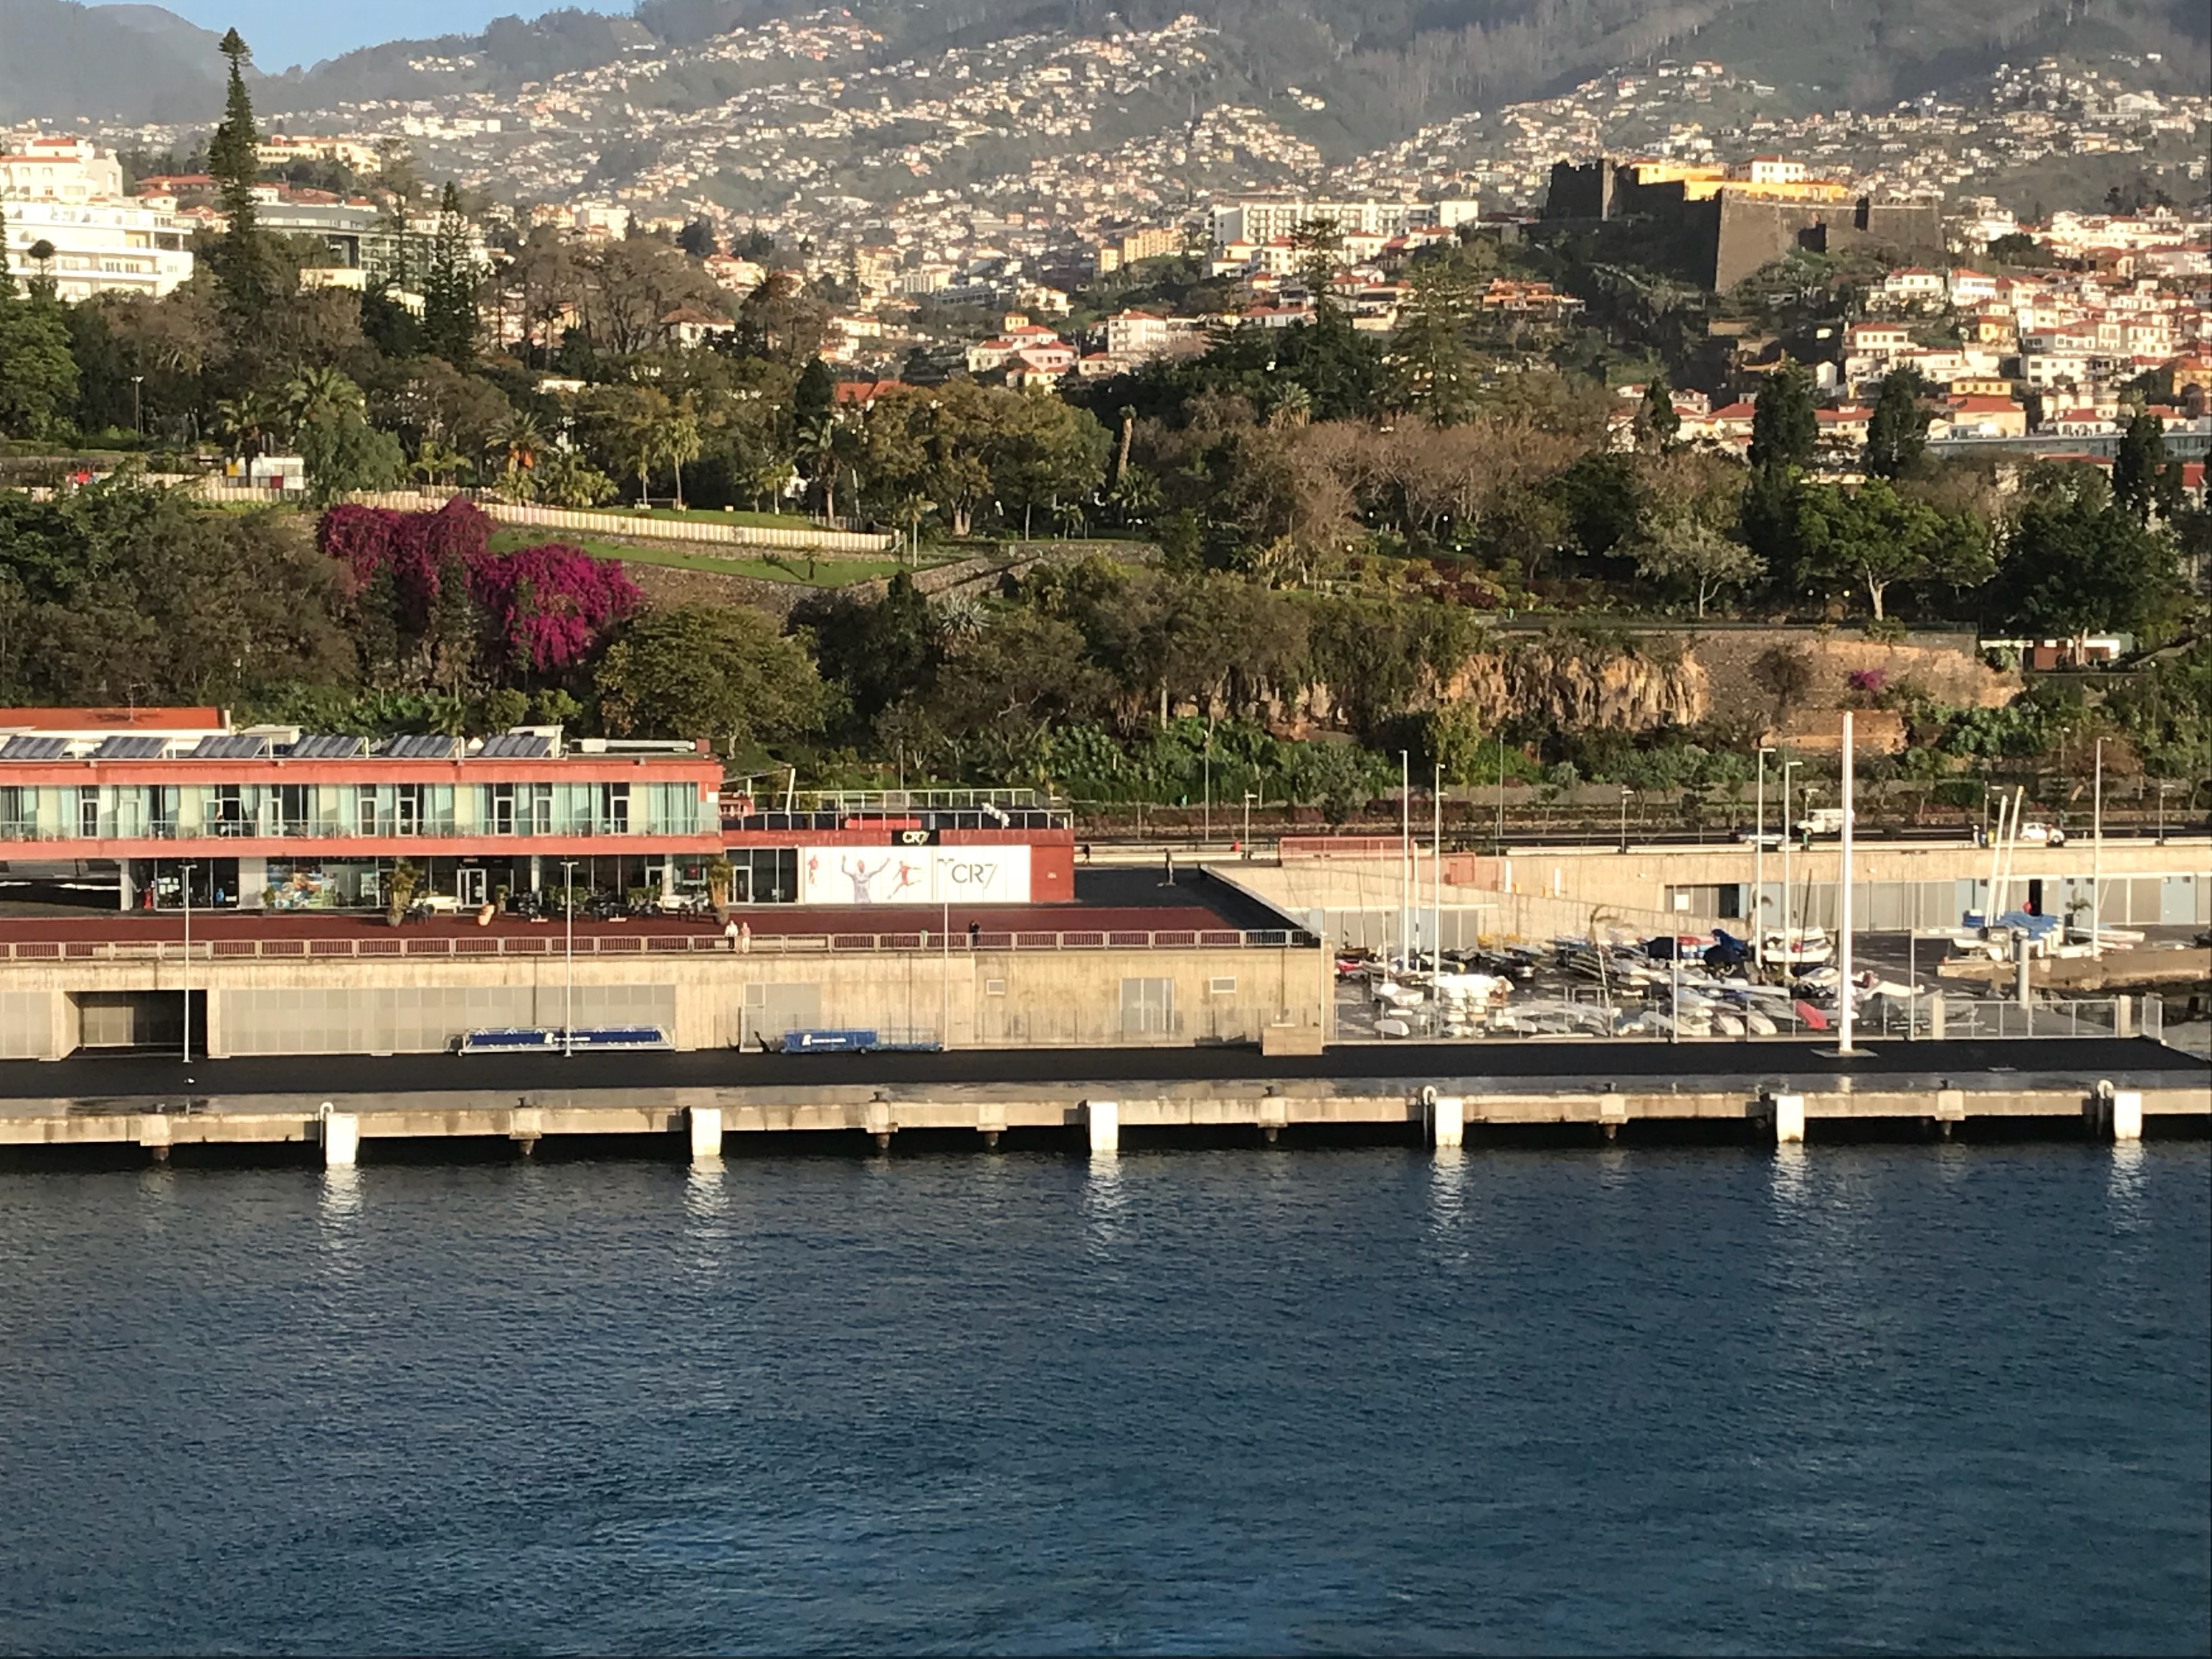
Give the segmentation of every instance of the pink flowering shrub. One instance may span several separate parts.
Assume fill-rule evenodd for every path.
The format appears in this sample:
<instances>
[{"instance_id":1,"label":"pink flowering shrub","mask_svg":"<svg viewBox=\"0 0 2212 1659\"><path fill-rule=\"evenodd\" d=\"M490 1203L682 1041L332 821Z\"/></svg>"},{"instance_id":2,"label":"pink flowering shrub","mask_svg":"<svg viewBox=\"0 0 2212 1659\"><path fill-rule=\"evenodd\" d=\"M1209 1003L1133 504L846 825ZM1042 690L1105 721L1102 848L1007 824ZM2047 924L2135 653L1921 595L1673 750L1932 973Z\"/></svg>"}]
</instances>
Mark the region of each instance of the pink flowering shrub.
<instances>
[{"instance_id":1,"label":"pink flowering shrub","mask_svg":"<svg viewBox=\"0 0 2212 1659\"><path fill-rule=\"evenodd\" d=\"M487 615L489 633L502 646L508 667L542 674L562 672L583 660L610 627L636 611L641 595L617 563L593 558L572 545L552 544L478 557L468 568L471 595Z\"/></svg>"},{"instance_id":2,"label":"pink flowering shrub","mask_svg":"<svg viewBox=\"0 0 2212 1659\"><path fill-rule=\"evenodd\" d=\"M410 635L427 629L447 571L456 568L465 573L470 598L483 614L490 655L511 671L556 675L586 659L606 630L639 609L641 594L617 562L592 558L572 545L550 544L496 555L488 550L495 522L471 503L456 495L434 513L411 513L351 505L336 506L325 513L316 532L319 550L346 567L349 593L357 606L387 578L393 625Z\"/></svg>"}]
</instances>

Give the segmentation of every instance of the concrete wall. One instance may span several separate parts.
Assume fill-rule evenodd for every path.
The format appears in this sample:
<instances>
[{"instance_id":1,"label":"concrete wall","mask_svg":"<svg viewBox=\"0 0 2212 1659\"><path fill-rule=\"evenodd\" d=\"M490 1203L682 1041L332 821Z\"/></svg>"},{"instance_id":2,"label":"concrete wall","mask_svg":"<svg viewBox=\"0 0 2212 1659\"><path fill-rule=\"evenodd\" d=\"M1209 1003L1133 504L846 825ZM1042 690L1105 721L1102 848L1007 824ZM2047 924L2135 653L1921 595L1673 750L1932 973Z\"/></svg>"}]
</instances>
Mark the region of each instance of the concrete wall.
<instances>
[{"instance_id":1,"label":"concrete wall","mask_svg":"<svg viewBox=\"0 0 2212 1659\"><path fill-rule=\"evenodd\" d=\"M721 1047L802 1026L865 1027L939 1041L949 1028L951 1046L1255 1041L1271 1025L1326 1028L1334 1005L1331 958L1318 948L846 953L738 953L632 959L579 958L574 966L576 1024L659 1024L683 1049ZM568 988L562 957L195 960L189 983L207 997L201 1027L210 1054L417 1052L441 1050L471 1028L560 1024ZM182 989L180 963L48 961L0 963L0 1057L59 1057L76 1047L76 994Z\"/></svg>"}]
</instances>

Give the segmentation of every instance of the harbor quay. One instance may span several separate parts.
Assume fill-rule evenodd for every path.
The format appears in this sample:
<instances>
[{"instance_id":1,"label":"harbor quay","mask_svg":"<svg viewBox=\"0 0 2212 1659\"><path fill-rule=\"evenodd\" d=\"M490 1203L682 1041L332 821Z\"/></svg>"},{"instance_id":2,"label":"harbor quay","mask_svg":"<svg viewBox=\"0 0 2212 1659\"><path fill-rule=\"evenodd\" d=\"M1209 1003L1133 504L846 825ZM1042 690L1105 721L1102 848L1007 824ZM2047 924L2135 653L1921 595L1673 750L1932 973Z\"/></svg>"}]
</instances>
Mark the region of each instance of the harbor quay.
<instances>
[{"instance_id":1,"label":"harbor quay","mask_svg":"<svg viewBox=\"0 0 2212 1659\"><path fill-rule=\"evenodd\" d=\"M1283 1058L1224 1049L1046 1051L984 1054L744 1055L662 1054L259 1061L113 1060L7 1067L0 1075L0 1146L18 1168L93 1149L155 1161L221 1148L341 1167L390 1156L501 1149L524 1157L544 1145L707 1160L825 1137L885 1152L902 1143L988 1150L1004 1141L1107 1156L1127 1147L1360 1138L1425 1145L1443 1153L1537 1129L1589 1143L1697 1139L1784 1146L1876 1132L1946 1138L1975 1129L2136 1141L2145 1135L2212 1131L2212 1073L2200 1060L2143 1039L1970 1040L1840 1055L1811 1041L1780 1041L1692 1052L1593 1043L1528 1046L1475 1059L1464 1048L1419 1044Z\"/></svg>"}]
</instances>

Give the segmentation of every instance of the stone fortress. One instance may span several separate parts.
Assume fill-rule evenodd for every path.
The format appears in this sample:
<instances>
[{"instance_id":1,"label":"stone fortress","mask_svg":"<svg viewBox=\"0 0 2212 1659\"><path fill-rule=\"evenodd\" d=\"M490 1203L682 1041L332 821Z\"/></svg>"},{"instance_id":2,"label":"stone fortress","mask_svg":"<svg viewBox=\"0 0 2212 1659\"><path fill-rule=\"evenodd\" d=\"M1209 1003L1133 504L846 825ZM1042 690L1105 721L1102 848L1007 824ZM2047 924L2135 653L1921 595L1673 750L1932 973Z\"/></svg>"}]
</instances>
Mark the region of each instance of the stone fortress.
<instances>
[{"instance_id":1,"label":"stone fortress","mask_svg":"<svg viewBox=\"0 0 2212 1659\"><path fill-rule=\"evenodd\" d=\"M1939 258L1944 247L1940 203L1931 200L1881 202L1852 193L1839 181L1806 176L1802 163L1770 156L1730 166L1645 160L1554 163L1544 216L1553 222L1577 222L1644 219L1665 230L1686 267L1681 274L1715 291L1724 290L1794 247L1829 253L1869 247L1899 258L1921 252Z\"/></svg>"}]
</instances>

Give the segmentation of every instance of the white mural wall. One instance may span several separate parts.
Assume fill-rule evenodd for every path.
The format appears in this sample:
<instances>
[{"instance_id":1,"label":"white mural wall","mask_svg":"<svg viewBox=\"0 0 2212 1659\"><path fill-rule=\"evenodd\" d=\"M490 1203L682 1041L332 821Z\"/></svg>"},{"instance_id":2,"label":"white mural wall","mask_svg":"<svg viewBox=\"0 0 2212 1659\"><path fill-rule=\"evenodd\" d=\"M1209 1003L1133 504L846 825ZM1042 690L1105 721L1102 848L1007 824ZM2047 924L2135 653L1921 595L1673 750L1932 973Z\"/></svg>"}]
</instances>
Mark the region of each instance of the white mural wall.
<instances>
[{"instance_id":1,"label":"white mural wall","mask_svg":"<svg viewBox=\"0 0 2212 1659\"><path fill-rule=\"evenodd\" d=\"M859 906L1020 904L1030 902L1030 848L1015 845L971 847L802 847L799 850L799 903L807 905Z\"/></svg>"}]
</instances>

